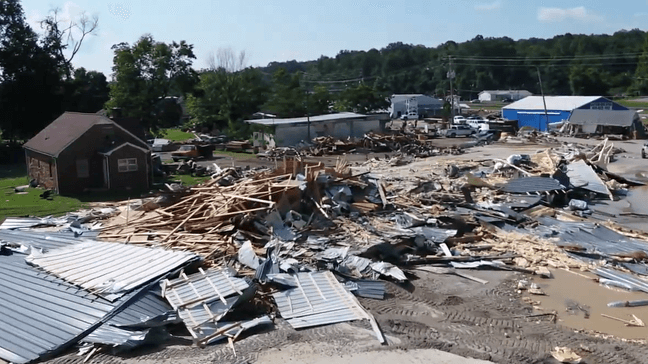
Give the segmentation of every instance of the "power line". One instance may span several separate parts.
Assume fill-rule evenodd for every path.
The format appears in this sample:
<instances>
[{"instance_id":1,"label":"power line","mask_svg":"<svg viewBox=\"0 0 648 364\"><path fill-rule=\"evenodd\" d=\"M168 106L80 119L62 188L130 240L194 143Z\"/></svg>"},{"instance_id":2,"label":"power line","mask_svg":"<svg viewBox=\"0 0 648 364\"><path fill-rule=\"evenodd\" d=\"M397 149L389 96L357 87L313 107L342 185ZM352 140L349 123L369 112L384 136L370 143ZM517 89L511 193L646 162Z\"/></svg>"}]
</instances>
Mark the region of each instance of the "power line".
<instances>
[{"instance_id":1,"label":"power line","mask_svg":"<svg viewBox=\"0 0 648 364\"><path fill-rule=\"evenodd\" d=\"M562 56L555 56L551 57L547 56L543 57L514 56L495 56L491 57L487 56L463 56L459 55L453 56L454 59L469 60L478 60L501 61L515 61L538 60L546 60L550 61L555 60L572 60L605 59L624 58L641 56L644 52L635 52L631 53L608 54L600 55L584 55Z\"/></svg>"}]
</instances>

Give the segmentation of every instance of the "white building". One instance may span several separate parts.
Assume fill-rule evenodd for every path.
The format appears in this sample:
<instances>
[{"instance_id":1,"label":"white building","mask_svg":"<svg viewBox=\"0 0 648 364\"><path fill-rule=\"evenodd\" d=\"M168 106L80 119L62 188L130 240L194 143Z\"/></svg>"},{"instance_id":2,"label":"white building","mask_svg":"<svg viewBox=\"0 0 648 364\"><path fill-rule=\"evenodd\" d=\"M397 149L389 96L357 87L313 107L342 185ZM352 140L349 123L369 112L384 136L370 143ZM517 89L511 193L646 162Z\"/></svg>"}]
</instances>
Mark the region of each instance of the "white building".
<instances>
[{"instance_id":1,"label":"white building","mask_svg":"<svg viewBox=\"0 0 648 364\"><path fill-rule=\"evenodd\" d=\"M484 90L478 94L478 97L481 102L488 102L501 101L509 99L513 101L516 101L526 97L532 95L532 93L526 90Z\"/></svg>"},{"instance_id":2,"label":"white building","mask_svg":"<svg viewBox=\"0 0 648 364\"><path fill-rule=\"evenodd\" d=\"M255 146L294 146L303 141L309 141L315 137L326 136L332 136L339 139L354 138L362 138L367 132L383 132L389 119L386 114L365 115L349 112L306 117L277 119L260 119L246 120L245 122L270 128L270 132L255 132L253 137Z\"/></svg>"},{"instance_id":3,"label":"white building","mask_svg":"<svg viewBox=\"0 0 648 364\"><path fill-rule=\"evenodd\" d=\"M421 94L396 94L391 96L391 105L389 109L390 118L398 118L407 113L407 105L417 105L418 116L434 115L439 112L443 107L443 100Z\"/></svg>"}]
</instances>

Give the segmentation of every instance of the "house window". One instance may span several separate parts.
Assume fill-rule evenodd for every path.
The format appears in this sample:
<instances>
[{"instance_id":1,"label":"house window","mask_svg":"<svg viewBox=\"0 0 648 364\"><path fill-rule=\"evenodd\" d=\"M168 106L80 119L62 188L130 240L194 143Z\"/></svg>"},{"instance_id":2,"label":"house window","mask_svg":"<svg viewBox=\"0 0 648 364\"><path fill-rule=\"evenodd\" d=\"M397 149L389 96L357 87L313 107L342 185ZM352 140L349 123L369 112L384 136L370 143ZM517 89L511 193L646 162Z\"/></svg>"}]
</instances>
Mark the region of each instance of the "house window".
<instances>
[{"instance_id":1,"label":"house window","mask_svg":"<svg viewBox=\"0 0 648 364\"><path fill-rule=\"evenodd\" d=\"M77 177L80 178L88 178L89 176L89 171L88 160L86 159L85 159L76 160Z\"/></svg>"},{"instance_id":2,"label":"house window","mask_svg":"<svg viewBox=\"0 0 648 364\"><path fill-rule=\"evenodd\" d=\"M595 102L590 104L590 109L599 110L612 110L612 103L610 102Z\"/></svg>"},{"instance_id":3,"label":"house window","mask_svg":"<svg viewBox=\"0 0 648 364\"><path fill-rule=\"evenodd\" d=\"M124 172L137 171L138 169L137 163L137 159L135 158L130 158L126 159L118 159L118 171L120 172Z\"/></svg>"}]
</instances>

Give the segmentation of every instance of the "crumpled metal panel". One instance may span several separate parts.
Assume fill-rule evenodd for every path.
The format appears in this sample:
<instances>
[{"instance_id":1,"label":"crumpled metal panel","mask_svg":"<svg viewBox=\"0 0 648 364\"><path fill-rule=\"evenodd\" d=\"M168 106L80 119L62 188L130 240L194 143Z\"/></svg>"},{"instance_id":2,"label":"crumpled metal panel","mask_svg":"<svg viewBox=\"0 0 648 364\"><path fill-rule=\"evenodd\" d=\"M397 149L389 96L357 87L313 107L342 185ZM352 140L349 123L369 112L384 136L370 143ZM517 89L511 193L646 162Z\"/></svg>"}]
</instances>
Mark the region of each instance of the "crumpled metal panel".
<instances>
[{"instance_id":1,"label":"crumpled metal panel","mask_svg":"<svg viewBox=\"0 0 648 364\"><path fill-rule=\"evenodd\" d=\"M567 175L569 176L571 184L575 187L581 188L601 194L610 196L610 191L593 169L582 160L573 162L567 165Z\"/></svg>"},{"instance_id":2,"label":"crumpled metal panel","mask_svg":"<svg viewBox=\"0 0 648 364\"><path fill-rule=\"evenodd\" d=\"M43 254L33 253L26 259L29 263L94 293L113 301L135 288L153 280L192 261L197 261L202 259L193 253L135 246L131 245L98 241L88 241L54 250Z\"/></svg>"},{"instance_id":3,"label":"crumpled metal panel","mask_svg":"<svg viewBox=\"0 0 648 364\"><path fill-rule=\"evenodd\" d=\"M500 188L502 191L510 193L520 193L522 194L540 192L547 192L560 190L564 190L567 186L562 186L558 180L548 177L539 177L536 176L532 177L524 177L510 180Z\"/></svg>"},{"instance_id":4,"label":"crumpled metal panel","mask_svg":"<svg viewBox=\"0 0 648 364\"><path fill-rule=\"evenodd\" d=\"M600 276L611 280L616 282L620 282L624 285L635 288L634 289L648 293L648 281L642 280L629 274L605 268L599 268L594 271L594 273Z\"/></svg>"},{"instance_id":5,"label":"crumpled metal panel","mask_svg":"<svg viewBox=\"0 0 648 364\"><path fill-rule=\"evenodd\" d=\"M278 309L282 317L294 328L301 328L348 321L366 319L370 319L369 315L357 302L353 295L346 290L344 286L337 281L330 271L311 273L299 273L294 275L297 287L285 291L274 293L273 296L277 304Z\"/></svg>"},{"instance_id":6,"label":"crumpled metal panel","mask_svg":"<svg viewBox=\"0 0 648 364\"><path fill-rule=\"evenodd\" d=\"M0 241L8 243L14 246L29 246L37 249L41 249L47 251L67 246L89 239L95 239L98 235L99 231L87 231L80 235L76 235L71 231L47 232L41 232L30 230L0 230Z\"/></svg>"},{"instance_id":7,"label":"crumpled metal panel","mask_svg":"<svg viewBox=\"0 0 648 364\"><path fill-rule=\"evenodd\" d=\"M139 329L163 326L168 324L181 322L176 312L166 301L153 291L149 291L136 301L131 304L122 311L113 317L108 323L113 326L121 328Z\"/></svg>"},{"instance_id":8,"label":"crumpled metal panel","mask_svg":"<svg viewBox=\"0 0 648 364\"><path fill-rule=\"evenodd\" d=\"M537 228L541 236L547 238L560 238L561 244L573 246L581 248L585 253L605 255L607 256L632 255L637 252L643 252L648 254L648 242L643 241L627 237L612 230L606 227L592 223L582 222L563 222L552 218L542 217L537 220L543 225Z\"/></svg>"},{"instance_id":9,"label":"crumpled metal panel","mask_svg":"<svg viewBox=\"0 0 648 364\"><path fill-rule=\"evenodd\" d=\"M199 269L198 273L187 276L183 272L179 278L172 280L166 280L162 282L162 294L177 312L197 344L204 345L214 340L214 337L220 335L215 327L218 327L217 322L227 314L232 308L243 300L251 298L254 293L254 289L248 290L251 286L243 279L234 277L235 272L229 269L211 269L207 270Z\"/></svg>"},{"instance_id":10,"label":"crumpled metal panel","mask_svg":"<svg viewBox=\"0 0 648 364\"><path fill-rule=\"evenodd\" d=\"M4 222L0 226L0 230L11 229L20 229L29 228L37 226L54 226L63 225L68 223L68 219L64 217L60 218L47 217L43 218L34 217L26 218L23 217L19 218L11 217L7 217Z\"/></svg>"}]
</instances>

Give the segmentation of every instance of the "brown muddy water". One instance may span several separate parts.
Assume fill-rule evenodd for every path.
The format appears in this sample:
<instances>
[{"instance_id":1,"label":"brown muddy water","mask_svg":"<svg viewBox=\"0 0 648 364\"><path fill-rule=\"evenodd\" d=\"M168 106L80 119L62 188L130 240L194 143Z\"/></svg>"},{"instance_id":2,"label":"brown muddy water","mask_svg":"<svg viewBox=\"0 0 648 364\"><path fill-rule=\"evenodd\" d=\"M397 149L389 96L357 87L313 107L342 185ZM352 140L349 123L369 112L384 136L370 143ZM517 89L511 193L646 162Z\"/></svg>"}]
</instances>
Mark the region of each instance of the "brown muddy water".
<instances>
[{"instance_id":1,"label":"brown muddy water","mask_svg":"<svg viewBox=\"0 0 648 364\"><path fill-rule=\"evenodd\" d=\"M629 211L636 214L644 215L648 215L648 186L643 186L641 187L636 187L629 190L627 195L626 200L630 205Z\"/></svg>"},{"instance_id":2,"label":"brown muddy water","mask_svg":"<svg viewBox=\"0 0 648 364\"><path fill-rule=\"evenodd\" d=\"M543 310L538 313L544 313L556 311L558 315L558 323L564 326L576 329L591 330L628 339L648 339L648 327L626 327L624 323L601 316L601 314L605 314L626 320L632 320L632 313L648 325L648 306L636 307L610 308L607 304L614 301L641 300L648 299L648 293L623 291L615 288L611 289L603 286L593 280L596 276L590 273L582 272L570 272L559 269L551 269L554 278L548 279L536 278L532 281L538 284L547 296L529 295L533 300L541 302L540 306ZM585 317L588 312L589 318Z\"/></svg>"}]
</instances>

